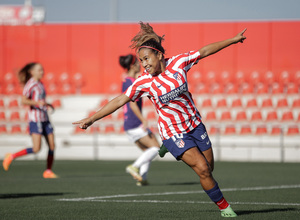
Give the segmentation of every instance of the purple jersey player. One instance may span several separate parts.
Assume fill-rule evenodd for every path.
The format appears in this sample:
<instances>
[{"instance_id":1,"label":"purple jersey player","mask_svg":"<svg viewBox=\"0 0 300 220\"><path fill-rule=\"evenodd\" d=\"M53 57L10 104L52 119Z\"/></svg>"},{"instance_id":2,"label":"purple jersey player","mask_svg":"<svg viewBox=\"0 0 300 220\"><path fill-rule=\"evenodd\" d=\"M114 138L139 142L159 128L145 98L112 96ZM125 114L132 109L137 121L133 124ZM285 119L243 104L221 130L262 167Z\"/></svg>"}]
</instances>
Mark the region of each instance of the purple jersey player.
<instances>
[{"instance_id":1,"label":"purple jersey player","mask_svg":"<svg viewBox=\"0 0 300 220\"><path fill-rule=\"evenodd\" d=\"M159 144L153 133L149 130L146 119L142 115L142 100L140 99L135 102L130 102L125 105L123 109L124 113L124 129L129 138L131 142L135 143L143 152L139 158L132 164L126 167L126 172L130 173L137 181L137 186L143 186L148 184L147 179L147 175L151 162L155 157L158 153L159 148ZM127 75L123 82L122 87L122 92L126 91L128 87L130 87L137 77L139 73L140 69L139 63L134 55L130 54L125 56L120 56L119 61L120 65L125 69Z\"/></svg>"}]
</instances>

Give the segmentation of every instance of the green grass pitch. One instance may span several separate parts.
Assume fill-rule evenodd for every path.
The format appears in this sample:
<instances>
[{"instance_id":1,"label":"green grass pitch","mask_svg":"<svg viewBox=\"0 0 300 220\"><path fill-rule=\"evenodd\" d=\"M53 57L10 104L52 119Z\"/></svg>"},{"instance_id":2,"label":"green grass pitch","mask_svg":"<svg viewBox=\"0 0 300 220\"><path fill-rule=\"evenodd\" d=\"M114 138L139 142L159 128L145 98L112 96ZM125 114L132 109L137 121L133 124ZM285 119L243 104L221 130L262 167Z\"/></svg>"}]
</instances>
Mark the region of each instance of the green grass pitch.
<instances>
[{"instance_id":1,"label":"green grass pitch","mask_svg":"<svg viewBox=\"0 0 300 220\"><path fill-rule=\"evenodd\" d=\"M61 177L57 179L42 179L42 173L45 167L45 161L17 161L13 162L9 171L0 170L0 219L126 219L222 219L216 205L212 204L201 188L196 174L182 162L175 162L153 161L148 178L151 185L144 187L137 187L134 180L125 171L125 166L131 162L125 161L55 161L54 170ZM238 219L278 219L282 220L289 219L300 219L300 164L292 163L253 163L231 162L216 162L214 176L219 183L225 197L239 216Z\"/></svg>"}]
</instances>

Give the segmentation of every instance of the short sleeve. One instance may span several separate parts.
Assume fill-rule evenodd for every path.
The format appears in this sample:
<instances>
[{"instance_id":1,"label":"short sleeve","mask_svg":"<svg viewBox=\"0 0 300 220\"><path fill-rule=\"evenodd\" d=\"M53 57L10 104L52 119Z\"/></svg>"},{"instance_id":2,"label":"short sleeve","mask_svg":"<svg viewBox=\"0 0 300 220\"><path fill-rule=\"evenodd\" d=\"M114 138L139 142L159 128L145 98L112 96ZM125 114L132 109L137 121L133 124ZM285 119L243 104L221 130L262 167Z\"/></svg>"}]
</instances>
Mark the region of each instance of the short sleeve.
<instances>
[{"instance_id":1,"label":"short sleeve","mask_svg":"<svg viewBox=\"0 0 300 220\"><path fill-rule=\"evenodd\" d=\"M143 97L148 96L149 94L150 87L151 83L149 79L145 76L142 76L135 80L133 84L127 88L127 90L123 93L127 96L133 101L135 101L140 98Z\"/></svg>"},{"instance_id":2,"label":"short sleeve","mask_svg":"<svg viewBox=\"0 0 300 220\"><path fill-rule=\"evenodd\" d=\"M189 52L184 54L185 60L185 66L184 68L186 72L190 69L191 69L191 67L199 62L200 56L200 52L198 51L191 51Z\"/></svg>"},{"instance_id":3,"label":"short sleeve","mask_svg":"<svg viewBox=\"0 0 300 220\"><path fill-rule=\"evenodd\" d=\"M24 87L23 91L23 95L27 97L28 98L32 97L31 96L32 85L31 87L30 84L26 84Z\"/></svg>"}]
</instances>

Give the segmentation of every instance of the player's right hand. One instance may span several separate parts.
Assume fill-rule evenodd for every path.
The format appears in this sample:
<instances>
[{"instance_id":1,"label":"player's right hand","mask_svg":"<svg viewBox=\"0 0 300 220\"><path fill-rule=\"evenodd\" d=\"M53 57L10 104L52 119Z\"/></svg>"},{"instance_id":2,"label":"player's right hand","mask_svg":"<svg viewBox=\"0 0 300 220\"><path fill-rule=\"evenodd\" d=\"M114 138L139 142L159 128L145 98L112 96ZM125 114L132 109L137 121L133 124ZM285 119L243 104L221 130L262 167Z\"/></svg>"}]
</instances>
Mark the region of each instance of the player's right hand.
<instances>
[{"instance_id":1,"label":"player's right hand","mask_svg":"<svg viewBox=\"0 0 300 220\"><path fill-rule=\"evenodd\" d=\"M93 124L93 120L92 122L91 118L84 118L84 119L71 123L74 125L80 125L78 126L82 129L86 129Z\"/></svg>"}]
</instances>

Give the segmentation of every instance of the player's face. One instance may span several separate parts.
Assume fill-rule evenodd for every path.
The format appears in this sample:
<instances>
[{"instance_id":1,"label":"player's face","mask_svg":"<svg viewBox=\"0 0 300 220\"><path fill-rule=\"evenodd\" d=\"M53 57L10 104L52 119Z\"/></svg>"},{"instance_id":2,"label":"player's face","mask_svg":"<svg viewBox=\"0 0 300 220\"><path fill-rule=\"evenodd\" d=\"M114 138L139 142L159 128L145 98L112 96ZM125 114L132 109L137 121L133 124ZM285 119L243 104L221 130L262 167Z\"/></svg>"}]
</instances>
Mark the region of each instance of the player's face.
<instances>
[{"instance_id":1,"label":"player's face","mask_svg":"<svg viewBox=\"0 0 300 220\"><path fill-rule=\"evenodd\" d=\"M139 58L142 65L148 73L152 75L161 73L160 62L161 58L161 54L160 53L156 54L151 49L147 48L141 48L139 52Z\"/></svg>"},{"instance_id":2,"label":"player's face","mask_svg":"<svg viewBox=\"0 0 300 220\"><path fill-rule=\"evenodd\" d=\"M32 77L33 77L37 80L43 79L42 78L44 74L44 70L41 64L37 64L33 66L30 72L31 72Z\"/></svg>"}]
</instances>

